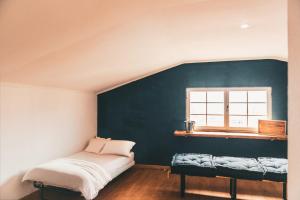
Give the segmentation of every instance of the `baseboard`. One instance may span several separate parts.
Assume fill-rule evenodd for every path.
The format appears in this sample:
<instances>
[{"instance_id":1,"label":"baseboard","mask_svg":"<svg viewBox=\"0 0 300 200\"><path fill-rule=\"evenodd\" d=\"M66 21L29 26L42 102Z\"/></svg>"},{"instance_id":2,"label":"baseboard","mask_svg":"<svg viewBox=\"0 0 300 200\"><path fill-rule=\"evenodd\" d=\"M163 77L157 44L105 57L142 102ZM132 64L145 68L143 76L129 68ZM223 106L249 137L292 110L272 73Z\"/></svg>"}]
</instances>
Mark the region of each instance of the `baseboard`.
<instances>
[{"instance_id":1,"label":"baseboard","mask_svg":"<svg viewBox=\"0 0 300 200\"><path fill-rule=\"evenodd\" d=\"M170 167L169 166L161 165L155 165L141 164L137 164L133 166L135 167L133 168L142 169L150 169L161 170L166 171L170 170Z\"/></svg>"}]
</instances>

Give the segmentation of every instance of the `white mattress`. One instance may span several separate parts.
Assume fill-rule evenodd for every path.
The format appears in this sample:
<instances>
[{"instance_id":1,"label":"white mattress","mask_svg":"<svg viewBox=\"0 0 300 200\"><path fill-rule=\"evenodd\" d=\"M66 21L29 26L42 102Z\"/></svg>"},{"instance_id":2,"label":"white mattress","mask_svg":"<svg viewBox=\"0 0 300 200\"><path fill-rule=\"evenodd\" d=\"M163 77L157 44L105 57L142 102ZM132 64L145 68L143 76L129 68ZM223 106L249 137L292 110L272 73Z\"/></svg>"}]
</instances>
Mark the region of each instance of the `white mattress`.
<instances>
[{"instance_id":1,"label":"white mattress","mask_svg":"<svg viewBox=\"0 0 300 200\"><path fill-rule=\"evenodd\" d=\"M129 157L114 155L101 155L93 153L83 151L78 153L77 153L70 156L68 157L70 158L83 160L95 163L96 164L100 165L111 174L112 178L114 178L135 164L134 159L134 154L132 151Z\"/></svg>"}]
</instances>

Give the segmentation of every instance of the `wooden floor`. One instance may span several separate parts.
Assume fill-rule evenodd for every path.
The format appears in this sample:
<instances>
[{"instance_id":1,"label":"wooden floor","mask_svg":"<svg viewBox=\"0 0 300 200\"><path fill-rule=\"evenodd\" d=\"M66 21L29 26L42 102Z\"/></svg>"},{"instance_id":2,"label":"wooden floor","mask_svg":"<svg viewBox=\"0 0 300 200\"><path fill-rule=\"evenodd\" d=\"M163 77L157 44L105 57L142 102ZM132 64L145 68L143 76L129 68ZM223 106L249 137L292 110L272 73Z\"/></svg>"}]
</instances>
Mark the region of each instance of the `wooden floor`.
<instances>
[{"instance_id":1,"label":"wooden floor","mask_svg":"<svg viewBox=\"0 0 300 200\"><path fill-rule=\"evenodd\" d=\"M214 178L192 177L187 177L187 192L185 198L180 198L179 189L179 177L171 174L169 178L166 171L155 169L150 169L132 168L114 180L102 190L99 193L95 200L179 200L183 199L188 200L222 200L229 199L229 180L225 178ZM269 200L281 199L282 183L270 182L250 181L238 180L238 199ZM46 199L51 200L82 200L83 198L77 193L59 189L52 188L48 188L45 192ZM22 199L24 200L38 200L40 195L36 192Z\"/></svg>"}]
</instances>

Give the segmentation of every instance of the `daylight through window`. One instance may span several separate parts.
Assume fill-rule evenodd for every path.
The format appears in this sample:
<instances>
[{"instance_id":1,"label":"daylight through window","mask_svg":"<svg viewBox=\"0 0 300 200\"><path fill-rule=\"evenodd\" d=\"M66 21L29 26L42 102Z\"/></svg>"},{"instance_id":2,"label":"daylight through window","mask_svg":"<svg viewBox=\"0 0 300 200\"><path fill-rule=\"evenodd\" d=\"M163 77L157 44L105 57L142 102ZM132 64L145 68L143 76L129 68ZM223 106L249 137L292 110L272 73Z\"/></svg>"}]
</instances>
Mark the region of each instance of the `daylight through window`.
<instances>
[{"instance_id":1,"label":"daylight through window","mask_svg":"<svg viewBox=\"0 0 300 200\"><path fill-rule=\"evenodd\" d=\"M271 88L260 88L257 87L253 88L187 88L187 120L195 121L196 129L213 129L236 130L250 130L254 131L258 126L258 119L271 119Z\"/></svg>"}]
</instances>

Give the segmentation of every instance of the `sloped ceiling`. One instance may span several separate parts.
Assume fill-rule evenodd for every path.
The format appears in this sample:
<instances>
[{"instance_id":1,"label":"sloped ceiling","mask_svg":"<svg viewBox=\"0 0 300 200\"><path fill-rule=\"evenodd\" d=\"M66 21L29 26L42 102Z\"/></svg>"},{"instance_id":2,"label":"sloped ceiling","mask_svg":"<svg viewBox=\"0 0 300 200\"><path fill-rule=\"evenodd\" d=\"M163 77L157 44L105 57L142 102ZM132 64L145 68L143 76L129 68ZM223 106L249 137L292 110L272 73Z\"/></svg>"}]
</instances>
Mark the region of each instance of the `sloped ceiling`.
<instances>
[{"instance_id":1,"label":"sloped ceiling","mask_svg":"<svg viewBox=\"0 0 300 200\"><path fill-rule=\"evenodd\" d=\"M286 0L179 0L55 0L0 0L0 65L1 81L33 84L99 92L162 70L183 62L267 58L287 60L287 4ZM240 29L240 23L250 23L250 29Z\"/></svg>"}]
</instances>

